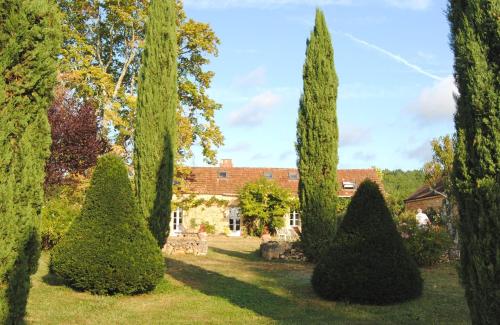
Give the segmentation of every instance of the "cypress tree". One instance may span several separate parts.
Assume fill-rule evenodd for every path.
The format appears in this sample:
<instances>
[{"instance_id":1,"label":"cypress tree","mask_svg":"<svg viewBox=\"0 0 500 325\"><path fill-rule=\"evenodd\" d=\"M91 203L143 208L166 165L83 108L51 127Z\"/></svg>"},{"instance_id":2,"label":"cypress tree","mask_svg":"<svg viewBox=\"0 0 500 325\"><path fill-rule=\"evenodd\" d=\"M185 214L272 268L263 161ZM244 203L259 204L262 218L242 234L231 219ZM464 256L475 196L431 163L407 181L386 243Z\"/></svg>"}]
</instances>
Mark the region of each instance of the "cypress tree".
<instances>
[{"instance_id":1,"label":"cypress tree","mask_svg":"<svg viewBox=\"0 0 500 325\"><path fill-rule=\"evenodd\" d=\"M51 257L51 270L66 280L69 285L80 290L86 290L99 294L134 294L148 291L154 288L163 275L164 267L163 258L154 238L147 228L145 220L137 214L136 204L126 167L121 158L112 154L108 154L100 158L92 178L91 185L87 191L84 205L81 213L75 220L61 242L54 249Z\"/></svg>"},{"instance_id":2,"label":"cypress tree","mask_svg":"<svg viewBox=\"0 0 500 325\"><path fill-rule=\"evenodd\" d=\"M311 259L317 259L335 236L337 188L336 174L338 161L338 133L336 111L336 105L338 81L334 66L334 54L330 36L323 13L319 8L316 12L315 26L307 43L306 58L303 70L303 94L300 100L299 115L297 125L297 141L296 148L298 155L298 167L300 175L299 186L299 197L302 216L302 239L306 255Z\"/></svg>"},{"instance_id":3,"label":"cypress tree","mask_svg":"<svg viewBox=\"0 0 500 325\"><path fill-rule=\"evenodd\" d=\"M51 0L4 0L0 6L0 206L0 324L13 324L20 323L25 312L30 285L30 275L36 271L39 257L39 239L36 229L43 199L44 168L51 142L47 113L56 79L56 56L59 51L61 35L56 6Z\"/></svg>"},{"instance_id":4,"label":"cypress tree","mask_svg":"<svg viewBox=\"0 0 500 325\"><path fill-rule=\"evenodd\" d=\"M176 109L178 104L177 91L177 52L176 29L176 5L174 0L152 0L149 9L149 19L146 26L146 43L142 59L142 66L139 80L138 101L135 134L135 172L136 188L140 212L147 221L150 229L160 246L164 244L170 217L170 208L172 193L173 170L176 147Z\"/></svg>"},{"instance_id":5,"label":"cypress tree","mask_svg":"<svg viewBox=\"0 0 500 325\"><path fill-rule=\"evenodd\" d=\"M476 1L454 0L449 2L448 15L451 26L451 44L455 58L455 78L460 95L456 98L457 110L455 117L456 135L455 155L453 175L453 187L460 217L459 229L461 252L461 278L464 286L473 324L497 324L500 316L500 155L500 8L498 0L482 0Z\"/></svg>"}]
</instances>

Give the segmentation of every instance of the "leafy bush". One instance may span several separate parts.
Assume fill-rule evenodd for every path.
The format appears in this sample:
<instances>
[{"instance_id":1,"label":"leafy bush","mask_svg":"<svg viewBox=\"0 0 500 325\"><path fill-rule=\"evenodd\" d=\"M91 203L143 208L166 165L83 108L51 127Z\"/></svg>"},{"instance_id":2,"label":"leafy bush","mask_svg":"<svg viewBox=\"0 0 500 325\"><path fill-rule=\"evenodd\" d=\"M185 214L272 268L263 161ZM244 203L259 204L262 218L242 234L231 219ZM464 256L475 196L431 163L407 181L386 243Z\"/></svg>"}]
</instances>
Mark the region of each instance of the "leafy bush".
<instances>
[{"instance_id":1,"label":"leafy bush","mask_svg":"<svg viewBox=\"0 0 500 325\"><path fill-rule=\"evenodd\" d=\"M380 304L391 304L411 299L420 296L422 291L422 280L417 266L405 248L383 197L376 183L366 180L360 186L350 203L345 216L339 228L336 239L327 254L323 255L314 270L312 281L313 288L321 297L331 300L346 300L357 303Z\"/></svg>"},{"instance_id":2,"label":"leafy bush","mask_svg":"<svg viewBox=\"0 0 500 325\"><path fill-rule=\"evenodd\" d=\"M144 219L139 216L133 195L126 167L119 157L112 155L106 155L100 159L92 178L90 187L87 192L82 212L74 221L65 237L52 251L51 270L66 280L69 285L80 290L86 290L99 294L114 294L118 293L129 294L144 292L153 289L163 276L164 268L163 258L155 240L147 228Z\"/></svg>"},{"instance_id":3,"label":"leafy bush","mask_svg":"<svg viewBox=\"0 0 500 325\"><path fill-rule=\"evenodd\" d=\"M278 229L284 227L284 217L290 210L290 208L296 200L293 200L291 193L286 189L282 188L274 182L263 178L254 182L250 182L243 187L239 194L241 212L244 218L243 221L249 235L258 236L262 234L264 228L267 227L273 234Z\"/></svg>"},{"instance_id":4,"label":"leafy bush","mask_svg":"<svg viewBox=\"0 0 500 325\"><path fill-rule=\"evenodd\" d=\"M48 250L53 248L61 240L68 230L71 224L80 212L83 201L83 190L71 186L65 185L63 186L55 186L48 190L48 194L41 212L41 221L40 232L42 249Z\"/></svg>"},{"instance_id":5,"label":"leafy bush","mask_svg":"<svg viewBox=\"0 0 500 325\"><path fill-rule=\"evenodd\" d=\"M206 233L211 234L215 234L216 230L215 225L208 223L210 222L205 221L201 223L204 226Z\"/></svg>"},{"instance_id":6,"label":"leafy bush","mask_svg":"<svg viewBox=\"0 0 500 325\"><path fill-rule=\"evenodd\" d=\"M445 227L437 224L432 224L427 227L419 227L415 215L406 213L401 215L397 219L397 226L406 247L410 254L419 266L431 266L437 264L443 255L451 248L453 243L451 238Z\"/></svg>"}]
</instances>

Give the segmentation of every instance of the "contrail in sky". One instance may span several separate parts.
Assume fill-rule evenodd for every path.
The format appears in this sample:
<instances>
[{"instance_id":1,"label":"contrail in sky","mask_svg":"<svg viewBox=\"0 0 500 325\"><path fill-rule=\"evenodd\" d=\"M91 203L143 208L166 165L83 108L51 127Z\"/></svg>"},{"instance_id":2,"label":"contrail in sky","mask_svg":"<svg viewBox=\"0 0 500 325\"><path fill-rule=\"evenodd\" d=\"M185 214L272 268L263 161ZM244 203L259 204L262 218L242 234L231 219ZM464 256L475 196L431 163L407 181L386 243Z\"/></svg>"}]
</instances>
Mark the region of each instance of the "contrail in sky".
<instances>
[{"instance_id":1,"label":"contrail in sky","mask_svg":"<svg viewBox=\"0 0 500 325\"><path fill-rule=\"evenodd\" d=\"M347 37L354 41L363 45L370 48L374 49L379 52L382 53L396 61L412 69L421 74L431 78L439 81L445 79L441 77L436 75L435 75L408 61L400 56L382 48L378 46L358 38L348 33L342 33Z\"/></svg>"}]
</instances>

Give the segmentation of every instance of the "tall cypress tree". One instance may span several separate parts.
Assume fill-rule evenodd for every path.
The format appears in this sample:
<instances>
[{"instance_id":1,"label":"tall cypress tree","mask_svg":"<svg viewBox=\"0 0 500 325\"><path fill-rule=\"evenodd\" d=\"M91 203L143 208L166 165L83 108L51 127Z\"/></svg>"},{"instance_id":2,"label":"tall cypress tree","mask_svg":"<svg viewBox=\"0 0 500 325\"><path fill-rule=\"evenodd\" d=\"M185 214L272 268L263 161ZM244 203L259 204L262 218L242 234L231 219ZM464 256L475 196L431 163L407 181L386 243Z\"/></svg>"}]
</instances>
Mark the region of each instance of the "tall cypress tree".
<instances>
[{"instance_id":1,"label":"tall cypress tree","mask_svg":"<svg viewBox=\"0 0 500 325\"><path fill-rule=\"evenodd\" d=\"M297 139L298 167L300 175L299 188L299 195L302 217L302 239L306 255L312 259L317 259L334 237L336 228L335 209L337 198L337 188L336 175L338 160L338 134L336 108L338 81L334 66L334 54L330 36L323 13L319 8L316 12L315 26L307 43L306 58L303 70L303 94L300 100L299 116L297 126Z\"/></svg>"},{"instance_id":2,"label":"tall cypress tree","mask_svg":"<svg viewBox=\"0 0 500 325\"><path fill-rule=\"evenodd\" d=\"M453 176L453 184L460 217L461 263L461 277L464 285L473 324L498 324L500 312L500 155L500 7L498 0L480 0L476 1L454 0L449 2L448 15L451 26L451 44L455 57L455 77L459 92L455 122L457 136Z\"/></svg>"},{"instance_id":3,"label":"tall cypress tree","mask_svg":"<svg viewBox=\"0 0 500 325\"><path fill-rule=\"evenodd\" d=\"M30 284L30 274L36 272L39 254L39 240L36 229L43 198L44 166L48 157L51 139L47 113L56 79L56 56L59 51L61 35L56 6L51 0L4 0L0 6L0 206L0 324L18 324L24 315Z\"/></svg>"},{"instance_id":4,"label":"tall cypress tree","mask_svg":"<svg viewBox=\"0 0 500 325\"><path fill-rule=\"evenodd\" d=\"M135 135L135 177L137 194L140 212L148 222L149 227L160 246L164 244L170 217L170 207L172 192L173 169L176 149L176 109L178 104L177 91L177 51L176 28L176 5L174 0L152 0L149 9L149 19L146 26L146 43L142 59L142 66L139 80L138 101Z\"/></svg>"}]
</instances>

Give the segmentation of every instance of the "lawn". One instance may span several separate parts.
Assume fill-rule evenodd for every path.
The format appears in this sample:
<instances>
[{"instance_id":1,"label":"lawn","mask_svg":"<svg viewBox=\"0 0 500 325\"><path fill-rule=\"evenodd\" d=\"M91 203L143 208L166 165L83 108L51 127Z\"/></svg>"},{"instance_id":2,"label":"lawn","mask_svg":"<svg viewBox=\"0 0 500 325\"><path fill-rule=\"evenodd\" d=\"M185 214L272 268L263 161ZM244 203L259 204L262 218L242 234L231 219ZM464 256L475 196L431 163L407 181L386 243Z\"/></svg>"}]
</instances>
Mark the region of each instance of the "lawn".
<instances>
[{"instance_id":1,"label":"lawn","mask_svg":"<svg viewBox=\"0 0 500 325\"><path fill-rule=\"evenodd\" d=\"M198 257L185 255L166 258L167 270L164 280L153 293L133 297L119 296L98 296L74 291L62 285L59 279L48 273L48 254L42 254L39 271L33 278L33 286L30 295L26 320L28 324L215 324L228 323L233 324L254 322L258 324L323 324L327 323L352 324L362 323L391 324L466 324L470 322L462 288L459 284L456 269L451 264L429 269L422 269L425 285L424 295L420 299L402 304L390 306L367 306L323 301L314 294L309 283L313 265L306 263L267 262L260 259L256 253L259 243L258 239L213 237L209 239L210 248L208 256Z\"/></svg>"}]
</instances>

